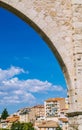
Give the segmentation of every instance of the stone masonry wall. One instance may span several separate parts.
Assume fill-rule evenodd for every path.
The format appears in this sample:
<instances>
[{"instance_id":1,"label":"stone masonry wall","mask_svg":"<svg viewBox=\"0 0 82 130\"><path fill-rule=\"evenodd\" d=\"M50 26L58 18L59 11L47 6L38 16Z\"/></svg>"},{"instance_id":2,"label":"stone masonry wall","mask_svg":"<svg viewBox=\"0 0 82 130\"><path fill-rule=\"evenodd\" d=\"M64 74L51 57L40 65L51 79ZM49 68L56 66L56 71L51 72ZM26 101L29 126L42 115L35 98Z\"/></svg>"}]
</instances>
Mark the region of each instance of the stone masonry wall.
<instances>
[{"instance_id":1,"label":"stone masonry wall","mask_svg":"<svg viewBox=\"0 0 82 130\"><path fill-rule=\"evenodd\" d=\"M82 74L82 0L72 0L72 12L73 18L72 16L73 31L72 37L73 39L72 38L73 42L73 56L74 72L74 94L72 94L73 99L73 103L74 103L76 108L75 108L76 110L74 111L82 111L82 102L81 104L82 100L82 83L81 85L82 78L81 80Z\"/></svg>"},{"instance_id":2,"label":"stone masonry wall","mask_svg":"<svg viewBox=\"0 0 82 130\"><path fill-rule=\"evenodd\" d=\"M0 0L0 5L11 11L20 17L32 26L41 36L46 42L52 50L53 52L56 56L65 75L66 81L67 81L69 98L69 108L70 112L82 111L82 104L81 106L82 98L82 89L81 85L82 69L82 0Z\"/></svg>"},{"instance_id":3,"label":"stone masonry wall","mask_svg":"<svg viewBox=\"0 0 82 130\"><path fill-rule=\"evenodd\" d=\"M1 1L1 5L4 5L3 2L9 5L11 6L9 7L14 7L14 9L9 8L7 5L5 6L6 8L11 10L11 11L19 16L19 12L17 12L17 10L21 12L22 13L21 15L23 19L27 22L27 19L24 19L22 15L23 14L28 18L30 19L29 24L33 26L36 30L44 39L52 50L55 55L56 55L62 69L65 75L65 77L67 81L68 86L73 88L74 86L73 82L72 82L74 78L73 61L73 52L72 35L72 9L71 0L0 0ZM34 26L37 25L37 27ZM34 24L36 25L33 25Z\"/></svg>"}]
</instances>

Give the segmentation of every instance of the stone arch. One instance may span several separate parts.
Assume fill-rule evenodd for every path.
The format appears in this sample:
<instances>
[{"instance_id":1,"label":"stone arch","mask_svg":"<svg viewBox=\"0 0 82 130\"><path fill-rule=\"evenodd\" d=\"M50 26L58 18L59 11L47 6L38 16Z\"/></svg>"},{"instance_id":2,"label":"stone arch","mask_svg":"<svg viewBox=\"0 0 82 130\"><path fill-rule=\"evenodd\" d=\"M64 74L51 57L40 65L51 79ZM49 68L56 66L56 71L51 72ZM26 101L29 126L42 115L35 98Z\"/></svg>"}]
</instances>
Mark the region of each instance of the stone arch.
<instances>
[{"instance_id":1,"label":"stone arch","mask_svg":"<svg viewBox=\"0 0 82 130\"><path fill-rule=\"evenodd\" d=\"M53 53L54 53L57 58L59 62L61 67L65 67L66 69L65 64L61 56L56 48L53 44L51 40L50 39L40 27L33 21L27 16L26 16L21 12L15 8L3 2L0 2L0 6L8 10L19 17L20 18L25 22L31 26L42 38L47 44L49 47L49 49L50 47Z\"/></svg>"},{"instance_id":2,"label":"stone arch","mask_svg":"<svg viewBox=\"0 0 82 130\"><path fill-rule=\"evenodd\" d=\"M78 130L81 130L82 128L82 84L81 86L82 78L82 30L81 32L82 22L81 18L82 10L82 0L27 0L0 0L0 6L1 6L7 9L15 14L26 22L36 30L46 42L53 52L59 62L65 76L66 81L67 81L69 96L69 104L70 102L69 109L69 130L75 130L75 128L71 127L75 125L78 126Z\"/></svg>"},{"instance_id":3,"label":"stone arch","mask_svg":"<svg viewBox=\"0 0 82 130\"><path fill-rule=\"evenodd\" d=\"M47 32L46 34L43 28L42 30L41 26L38 26L36 22L29 17L29 16L24 14L24 12L19 9L14 7L13 4L6 2L8 1L4 2L4 0L3 0L1 1L0 2L0 6L8 10L13 13L19 17L25 22L29 24L33 29L34 27L34 31L35 29L37 33L38 33L51 49L53 53L56 57L64 74L68 87L68 88L72 86L71 82L70 73L66 65L66 62L65 62L63 57L60 52L56 46L57 45L54 45L52 40L49 36L48 38Z\"/></svg>"}]
</instances>

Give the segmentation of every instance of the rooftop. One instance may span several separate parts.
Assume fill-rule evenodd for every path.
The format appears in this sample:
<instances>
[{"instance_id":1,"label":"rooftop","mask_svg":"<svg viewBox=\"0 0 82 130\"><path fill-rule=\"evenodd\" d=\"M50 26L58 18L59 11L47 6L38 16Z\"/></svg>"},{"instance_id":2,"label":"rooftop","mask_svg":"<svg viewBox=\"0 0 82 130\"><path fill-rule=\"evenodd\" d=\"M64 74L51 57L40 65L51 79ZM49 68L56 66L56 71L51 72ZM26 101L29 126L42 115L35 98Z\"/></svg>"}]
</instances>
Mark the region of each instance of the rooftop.
<instances>
[{"instance_id":1,"label":"rooftop","mask_svg":"<svg viewBox=\"0 0 82 130\"><path fill-rule=\"evenodd\" d=\"M64 122L68 122L68 118L59 118L60 121Z\"/></svg>"},{"instance_id":2,"label":"rooftop","mask_svg":"<svg viewBox=\"0 0 82 130\"><path fill-rule=\"evenodd\" d=\"M9 122L15 122L19 120L19 116L11 116L9 117L4 121Z\"/></svg>"},{"instance_id":3,"label":"rooftop","mask_svg":"<svg viewBox=\"0 0 82 130\"><path fill-rule=\"evenodd\" d=\"M58 123L54 121L48 120L50 121L43 121L42 123L38 124L38 127L41 128L51 128L58 127Z\"/></svg>"},{"instance_id":4,"label":"rooftop","mask_svg":"<svg viewBox=\"0 0 82 130\"><path fill-rule=\"evenodd\" d=\"M44 108L44 105L35 105L37 106L33 106L32 108Z\"/></svg>"},{"instance_id":5,"label":"rooftop","mask_svg":"<svg viewBox=\"0 0 82 130\"><path fill-rule=\"evenodd\" d=\"M57 97L59 98L50 98L44 101L48 102L52 102L50 101L56 102L57 101L64 100L66 98L61 98Z\"/></svg>"}]
</instances>

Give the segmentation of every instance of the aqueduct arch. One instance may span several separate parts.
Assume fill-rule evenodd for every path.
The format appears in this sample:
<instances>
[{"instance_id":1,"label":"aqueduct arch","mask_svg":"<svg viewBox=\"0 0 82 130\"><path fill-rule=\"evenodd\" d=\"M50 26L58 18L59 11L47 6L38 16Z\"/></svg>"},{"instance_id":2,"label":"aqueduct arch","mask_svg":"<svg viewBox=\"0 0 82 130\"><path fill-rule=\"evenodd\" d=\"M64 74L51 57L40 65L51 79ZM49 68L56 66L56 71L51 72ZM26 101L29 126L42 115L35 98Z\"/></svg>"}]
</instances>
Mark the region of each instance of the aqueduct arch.
<instances>
[{"instance_id":1,"label":"aqueduct arch","mask_svg":"<svg viewBox=\"0 0 82 130\"><path fill-rule=\"evenodd\" d=\"M53 52L56 56L61 66L67 82L68 87L69 101L69 114L68 112L69 120L69 130L74 130L77 128L73 128L73 126L78 127L78 130L82 130L82 90L81 86L82 68L82 21L82 15L81 17L82 11L82 0L0 0L0 6L1 6L9 10L15 14L29 24L39 33L49 46L52 50Z\"/></svg>"}]
</instances>

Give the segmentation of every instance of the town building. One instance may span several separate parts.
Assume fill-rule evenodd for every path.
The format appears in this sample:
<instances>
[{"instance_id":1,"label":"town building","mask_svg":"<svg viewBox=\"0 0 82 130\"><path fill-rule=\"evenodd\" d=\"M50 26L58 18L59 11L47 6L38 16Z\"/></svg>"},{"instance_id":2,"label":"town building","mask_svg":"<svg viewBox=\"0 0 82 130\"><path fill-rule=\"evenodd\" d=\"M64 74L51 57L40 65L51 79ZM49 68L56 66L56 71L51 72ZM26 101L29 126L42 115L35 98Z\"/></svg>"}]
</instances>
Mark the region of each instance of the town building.
<instances>
[{"instance_id":1,"label":"town building","mask_svg":"<svg viewBox=\"0 0 82 130\"><path fill-rule=\"evenodd\" d=\"M46 100L45 100L44 104L45 108L45 116L48 120L49 117L49 119L53 118L57 119L55 118L59 119L57 118L61 116L61 112L63 112L64 115L65 111L62 110L66 109L67 111L67 106L68 102L67 104L67 99L63 98L50 98Z\"/></svg>"},{"instance_id":2,"label":"town building","mask_svg":"<svg viewBox=\"0 0 82 130\"><path fill-rule=\"evenodd\" d=\"M56 130L57 127L58 129L58 125L59 126L57 122L53 121L48 121L50 120L46 121L42 121L41 123L37 124L37 127L34 127L38 130Z\"/></svg>"},{"instance_id":3,"label":"town building","mask_svg":"<svg viewBox=\"0 0 82 130\"><path fill-rule=\"evenodd\" d=\"M40 120L44 119L44 114L45 116L44 111L45 113L44 109L44 105L35 105L37 106L23 108L19 110L14 114L19 115L20 119L20 122L35 122L36 120Z\"/></svg>"},{"instance_id":4,"label":"town building","mask_svg":"<svg viewBox=\"0 0 82 130\"><path fill-rule=\"evenodd\" d=\"M29 120L33 122L40 119L44 119L45 113L44 109L44 105L35 105L37 106L33 106L30 111L29 114Z\"/></svg>"},{"instance_id":5,"label":"town building","mask_svg":"<svg viewBox=\"0 0 82 130\"><path fill-rule=\"evenodd\" d=\"M10 129L13 122L14 123L19 121L19 116L15 115L10 115L12 116L8 116L5 120L1 120L0 124L0 128L6 128Z\"/></svg>"},{"instance_id":6,"label":"town building","mask_svg":"<svg viewBox=\"0 0 82 130\"><path fill-rule=\"evenodd\" d=\"M59 126L63 129L61 130L68 130L68 118L66 117L60 117L58 122Z\"/></svg>"},{"instance_id":7,"label":"town building","mask_svg":"<svg viewBox=\"0 0 82 130\"><path fill-rule=\"evenodd\" d=\"M67 130L68 128L68 117L67 119L66 115L68 108L68 99L66 98L50 98L46 100L45 99L44 105L35 105L37 106L23 108L17 111L17 112L10 116L5 120L4 120L0 123L0 127L3 128L10 128L10 127L13 122L17 122L18 121L22 123L32 122L33 123L35 128L37 129L35 130L56 130L56 129L59 125L62 129L63 130Z\"/></svg>"},{"instance_id":8,"label":"town building","mask_svg":"<svg viewBox=\"0 0 82 130\"><path fill-rule=\"evenodd\" d=\"M19 117L20 117L19 121L22 123L30 122L29 117L29 113L31 109L32 108L30 108L26 107L28 108L24 108L20 110L19 111Z\"/></svg>"}]
</instances>

